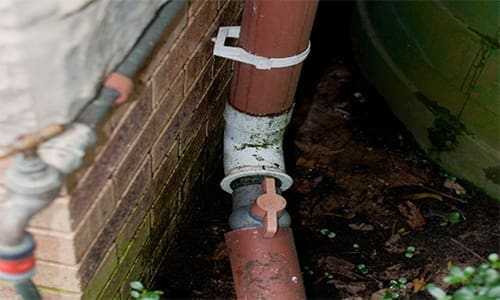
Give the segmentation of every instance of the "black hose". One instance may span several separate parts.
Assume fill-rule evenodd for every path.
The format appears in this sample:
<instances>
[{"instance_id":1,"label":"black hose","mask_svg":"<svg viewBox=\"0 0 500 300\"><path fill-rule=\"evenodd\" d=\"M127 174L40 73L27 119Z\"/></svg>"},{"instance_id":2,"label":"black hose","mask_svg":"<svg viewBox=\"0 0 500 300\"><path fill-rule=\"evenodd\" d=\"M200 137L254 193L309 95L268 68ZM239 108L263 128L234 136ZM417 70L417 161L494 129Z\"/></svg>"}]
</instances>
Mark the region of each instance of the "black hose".
<instances>
[{"instance_id":1,"label":"black hose","mask_svg":"<svg viewBox=\"0 0 500 300\"><path fill-rule=\"evenodd\" d=\"M145 29L144 33L137 41L131 50L116 69L115 72L119 73L128 77L134 76L139 70L146 59L150 54L164 33L166 28L171 24L181 9L187 2L187 0L171 0L162 6L154 19ZM86 124L93 129L104 117L108 113L119 93L112 88L103 87L96 98L87 105L78 116L75 121Z\"/></svg>"},{"instance_id":2,"label":"black hose","mask_svg":"<svg viewBox=\"0 0 500 300\"><path fill-rule=\"evenodd\" d=\"M166 28L170 25L177 15L180 10L187 2L187 0L173 0L169 1L161 7L157 15L145 30L144 34L140 37L131 51L127 55L123 61L115 71L119 73L131 77L136 74L146 59L152 51L164 33Z\"/></svg>"},{"instance_id":3,"label":"black hose","mask_svg":"<svg viewBox=\"0 0 500 300\"><path fill-rule=\"evenodd\" d=\"M26 280L22 281L14 282L13 285L16 291L21 297L24 300L37 300L41 299L41 297L36 287L31 280Z\"/></svg>"}]
</instances>

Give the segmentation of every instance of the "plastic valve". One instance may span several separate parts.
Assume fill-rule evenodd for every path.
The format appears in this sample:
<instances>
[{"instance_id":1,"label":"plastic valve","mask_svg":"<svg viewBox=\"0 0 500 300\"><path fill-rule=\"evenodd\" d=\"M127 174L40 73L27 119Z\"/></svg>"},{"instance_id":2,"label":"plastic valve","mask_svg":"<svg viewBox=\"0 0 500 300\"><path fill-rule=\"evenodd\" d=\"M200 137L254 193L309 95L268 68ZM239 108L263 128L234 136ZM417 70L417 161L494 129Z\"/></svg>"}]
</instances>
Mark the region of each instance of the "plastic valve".
<instances>
[{"instance_id":1,"label":"plastic valve","mask_svg":"<svg viewBox=\"0 0 500 300\"><path fill-rule=\"evenodd\" d=\"M287 203L285 199L281 196L276 193L275 183L275 179L270 177L266 177L262 182L262 186L263 194L258 197L253 208L253 212L257 215L263 218L264 228L264 238L271 238L275 236L278 230L278 220L279 216L283 213Z\"/></svg>"}]
</instances>

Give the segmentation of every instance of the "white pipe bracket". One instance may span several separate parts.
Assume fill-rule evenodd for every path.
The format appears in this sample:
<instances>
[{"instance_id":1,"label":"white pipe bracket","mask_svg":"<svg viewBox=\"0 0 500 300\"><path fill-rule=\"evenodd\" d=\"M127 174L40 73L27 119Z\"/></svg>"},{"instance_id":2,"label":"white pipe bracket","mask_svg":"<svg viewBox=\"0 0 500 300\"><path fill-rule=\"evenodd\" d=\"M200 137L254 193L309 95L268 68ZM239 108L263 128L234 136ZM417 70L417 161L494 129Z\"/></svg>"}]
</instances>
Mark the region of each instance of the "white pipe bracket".
<instances>
[{"instance_id":1,"label":"white pipe bracket","mask_svg":"<svg viewBox=\"0 0 500 300\"><path fill-rule=\"evenodd\" d=\"M240 26L221 26L218 31L217 37L212 39L215 43L213 54L220 57L226 58L244 63L253 65L260 70L269 70L273 68L283 68L296 65L304 61L310 52L310 41L308 44L307 48L300 54L293 56L281 58L269 58L249 53L245 49L237 47L228 46L224 45L227 38L239 38L240 34Z\"/></svg>"}]
</instances>

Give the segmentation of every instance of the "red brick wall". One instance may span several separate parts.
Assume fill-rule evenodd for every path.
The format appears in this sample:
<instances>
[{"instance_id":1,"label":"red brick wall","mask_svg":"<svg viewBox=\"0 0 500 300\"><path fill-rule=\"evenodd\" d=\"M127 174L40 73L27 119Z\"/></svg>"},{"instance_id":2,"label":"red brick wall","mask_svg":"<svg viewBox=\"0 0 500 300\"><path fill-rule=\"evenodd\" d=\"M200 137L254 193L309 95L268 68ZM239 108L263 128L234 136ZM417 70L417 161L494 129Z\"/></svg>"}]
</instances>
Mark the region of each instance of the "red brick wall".
<instances>
[{"instance_id":1,"label":"red brick wall","mask_svg":"<svg viewBox=\"0 0 500 300\"><path fill-rule=\"evenodd\" d=\"M212 39L220 25L238 25L243 5L241 1L227 0L190 0L167 31L154 53L135 80L136 88L132 101L115 109L100 129L100 142L87 156L85 166L68 178L65 190L57 200L31 222L30 231L34 233L37 244L37 274L34 279L46 299L95 299L128 298L128 281L139 280L148 283L153 277L161 261L176 235L177 223L189 216L190 204L197 187L209 177L216 166L223 126L222 113L229 91L232 63L212 56ZM0 300L12 296L12 289L0 283Z\"/></svg>"}]
</instances>

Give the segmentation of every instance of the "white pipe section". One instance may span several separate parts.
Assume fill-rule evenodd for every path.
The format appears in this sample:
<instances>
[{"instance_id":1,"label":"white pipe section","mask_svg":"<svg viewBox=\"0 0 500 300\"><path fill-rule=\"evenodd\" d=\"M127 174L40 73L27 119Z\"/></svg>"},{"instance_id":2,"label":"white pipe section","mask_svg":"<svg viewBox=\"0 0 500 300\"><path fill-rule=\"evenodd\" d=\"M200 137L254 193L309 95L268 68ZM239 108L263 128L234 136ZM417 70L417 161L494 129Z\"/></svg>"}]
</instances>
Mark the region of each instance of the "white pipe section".
<instances>
[{"instance_id":1,"label":"white pipe section","mask_svg":"<svg viewBox=\"0 0 500 300\"><path fill-rule=\"evenodd\" d=\"M61 134L41 144L38 149L38 154L43 161L65 174L69 174L80 166L84 155L87 148L93 144L96 140L94 130L85 124L74 122Z\"/></svg>"},{"instance_id":2,"label":"white pipe section","mask_svg":"<svg viewBox=\"0 0 500 300\"><path fill-rule=\"evenodd\" d=\"M224 136L224 171L226 176L221 183L221 188L228 193L233 193L231 183L240 178L254 176L266 176L273 177L281 182L281 191L287 190L293 184L293 180L285 171L285 166L283 152L283 137L286 128L291 119L292 113L292 109L281 114L268 116L256 116L241 112L237 110L227 102L224 113L224 118L226 122Z\"/></svg>"}]
</instances>

